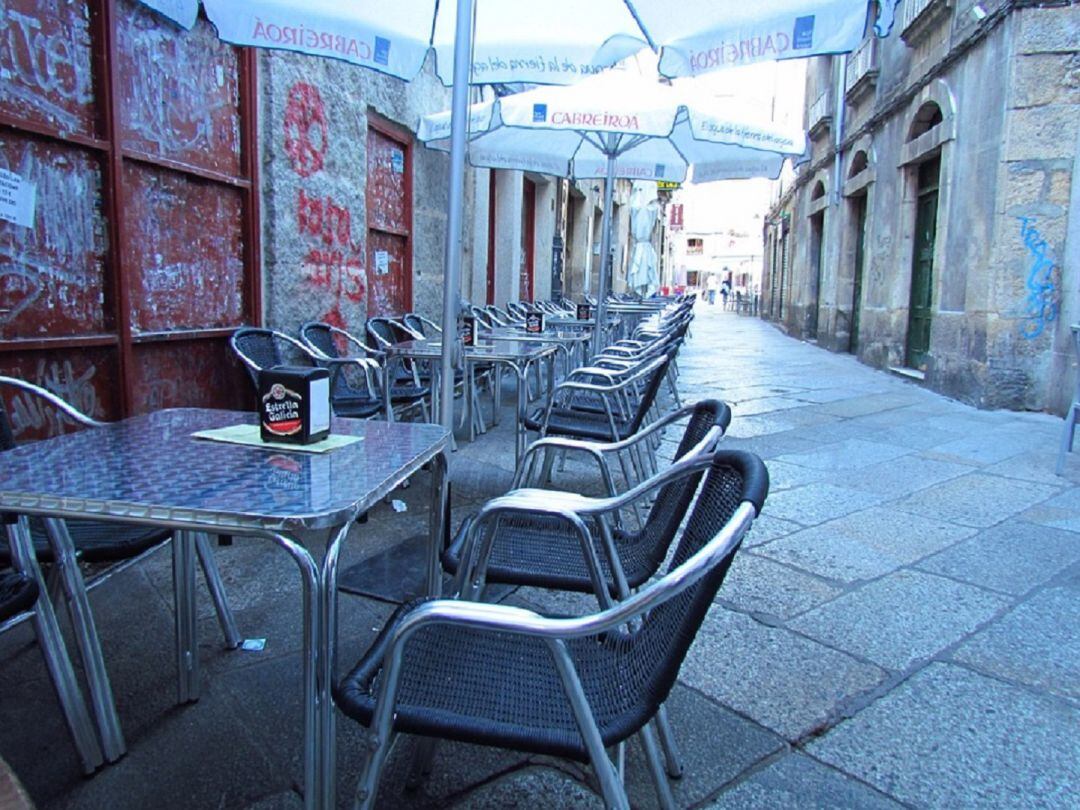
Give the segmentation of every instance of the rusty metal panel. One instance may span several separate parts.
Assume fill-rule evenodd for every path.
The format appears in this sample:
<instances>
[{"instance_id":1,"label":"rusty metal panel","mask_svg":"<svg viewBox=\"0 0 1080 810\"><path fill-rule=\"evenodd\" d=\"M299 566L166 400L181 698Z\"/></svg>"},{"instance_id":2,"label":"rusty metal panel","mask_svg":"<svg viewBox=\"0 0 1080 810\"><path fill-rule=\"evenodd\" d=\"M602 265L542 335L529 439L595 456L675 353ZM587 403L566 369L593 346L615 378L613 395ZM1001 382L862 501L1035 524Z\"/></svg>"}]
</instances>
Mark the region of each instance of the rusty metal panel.
<instances>
[{"instance_id":1,"label":"rusty metal panel","mask_svg":"<svg viewBox=\"0 0 1080 810\"><path fill-rule=\"evenodd\" d=\"M237 50L219 40L208 22L201 19L190 32L180 30L132 0L118 2L117 31L120 85L121 143L126 148L233 176L240 176L239 62Z\"/></svg>"},{"instance_id":2,"label":"rusty metal panel","mask_svg":"<svg viewBox=\"0 0 1080 810\"><path fill-rule=\"evenodd\" d=\"M369 274L368 297L368 316L395 316L411 311L411 298L406 275L408 242L405 237L378 231L370 231L368 241L368 265L371 270ZM380 269L385 267L385 273Z\"/></svg>"},{"instance_id":3,"label":"rusty metal panel","mask_svg":"<svg viewBox=\"0 0 1080 810\"><path fill-rule=\"evenodd\" d=\"M242 246L242 216L243 196L240 190L203 181L167 170L127 163L124 172L125 185L124 260L129 274L132 333L235 326L244 321L244 272Z\"/></svg>"},{"instance_id":4,"label":"rusty metal panel","mask_svg":"<svg viewBox=\"0 0 1080 810\"><path fill-rule=\"evenodd\" d=\"M5 0L0 5L0 111L62 132L93 136L95 131L93 64L88 3L83 0Z\"/></svg>"},{"instance_id":5,"label":"rusty metal panel","mask_svg":"<svg viewBox=\"0 0 1080 810\"><path fill-rule=\"evenodd\" d=\"M0 355L0 374L19 378L45 387L85 413L102 420L116 419L119 415L119 377L116 350L105 348L67 348L60 350L14 352ZM29 394L4 388L2 394L4 406L11 419L16 440L32 440L69 432L75 424L66 417L58 418L54 409L41 404L41 400Z\"/></svg>"},{"instance_id":6,"label":"rusty metal panel","mask_svg":"<svg viewBox=\"0 0 1080 810\"><path fill-rule=\"evenodd\" d=\"M411 208L408 191L405 145L379 130L369 127L367 139L367 162L366 195L368 228L405 233L410 230Z\"/></svg>"},{"instance_id":7,"label":"rusty metal panel","mask_svg":"<svg viewBox=\"0 0 1080 810\"><path fill-rule=\"evenodd\" d=\"M104 259L106 251L102 205L102 168L94 155L58 144L4 131L0 133L0 166L36 184L36 209L32 229L0 220L0 339L56 337L103 333L109 326L105 311Z\"/></svg>"},{"instance_id":8,"label":"rusty metal panel","mask_svg":"<svg viewBox=\"0 0 1080 810\"><path fill-rule=\"evenodd\" d=\"M254 408L254 391L249 377L233 354L226 339L201 339L192 341L180 340L139 344L134 347L133 377L134 397L134 412L139 413L174 407L205 407L244 410Z\"/></svg>"}]
</instances>

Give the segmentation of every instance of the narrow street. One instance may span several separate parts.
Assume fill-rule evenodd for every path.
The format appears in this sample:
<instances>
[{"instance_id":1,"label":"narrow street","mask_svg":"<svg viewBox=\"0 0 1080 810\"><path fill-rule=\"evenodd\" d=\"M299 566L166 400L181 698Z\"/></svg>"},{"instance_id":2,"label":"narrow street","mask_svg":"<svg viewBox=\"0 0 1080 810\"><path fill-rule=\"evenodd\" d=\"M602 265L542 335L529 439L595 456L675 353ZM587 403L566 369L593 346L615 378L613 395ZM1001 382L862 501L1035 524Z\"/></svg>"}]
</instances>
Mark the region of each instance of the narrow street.
<instances>
[{"instance_id":1,"label":"narrow street","mask_svg":"<svg viewBox=\"0 0 1080 810\"><path fill-rule=\"evenodd\" d=\"M764 456L773 482L768 501L688 655L668 705L687 769L673 790L684 808L1067 806L1080 778L1080 642L1075 631L1080 615L1080 454L1069 459L1064 478L1052 474L1062 421L1048 415L977 411L856 361L792 339L765 322L701 304L680 361L682 398L720 397L735 413L726 443ZM121 762L83 780L27 625L2 638L0 726L10 761L41 808L247 807L264 810L300 806L300 635L295 611L281 611L282 593L299 595L292 563L266 543L242 538L216 551L244 635L267 639L264 651L225 651L207 595L200 593L203 692L198 704L175 708L170 557L161 551L93 592L92 599L130 751ZM381 807L599 807L585 770L565 761L455 743L439 744L431 778L415 793L401 793L413 750L408 739L396 749L382 783ZM423 472L398 496L400 513L385 503L356 529L357 541L342 568L342 586L355 592L398 586L371 575L379 554L400 552L402 541L424 532L429 477ZM513 466L508 386L500 425L472 443L461 437L452 464L454 522L509 486ZM339 670L352 664L393 609L390 601L341 594ZM364 743L359 727L338 719L338 806L349 806ZM652 808L657 802L636 742L628 748L626 776L633 805ZM592 608L589 602L522 588L504 599L554 612ZM573 466L556 481L573 486Z\"/></svg>"}]
</instances>

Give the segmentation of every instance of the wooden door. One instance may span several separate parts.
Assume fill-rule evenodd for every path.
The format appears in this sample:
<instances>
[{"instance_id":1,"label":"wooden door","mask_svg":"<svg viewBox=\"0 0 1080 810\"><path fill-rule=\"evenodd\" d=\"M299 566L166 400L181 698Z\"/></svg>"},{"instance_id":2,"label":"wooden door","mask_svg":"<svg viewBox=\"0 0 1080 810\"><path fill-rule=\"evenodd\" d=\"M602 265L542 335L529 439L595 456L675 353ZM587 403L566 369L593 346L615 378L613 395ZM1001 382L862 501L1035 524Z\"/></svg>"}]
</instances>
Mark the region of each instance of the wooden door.
<instances>
[{"instance_id":1,"label":"wooden door","mask_svg":"<svg viewBox=\"0 0 1080 810\"><path fill-rule=\"evenodd\" d=\"M817 338L818 332L819 308L819 299L824 259L824 213L818 213L811 217L811 258L812 264L811 271L813 282L806 318L806 338L812 340Z\"/></svg>"},{"instance_id":2,"label":"wooden door","mask_svg":"<svg viewBox=\"0 0 1080 810\"><path fill-rule=\"evenodd\" d=\"M930 344L933 261L936 237L936 226L938 199L938 180L940 160L936 158L920 165L918 173L917 203L912 264L911 290L907 341L906 366L925 371Z\"/></svg>"},{"instance_id":3,"label":"wooden door","mask_svg":"<svg viewBox=\"0 0 1080 810\"><path fill-rule=\"evenodd\" d=\"M534 288L534 253L535 231L535 183L525 178L523 183L521 264L520 269L519 300L526 301L532 301Z\"/></svg>"},{"instance_id":4,"label":"wooden door","mask_svg":"<svg viewBox=\"0 0 1080 810\"><path fill-rule=\"evenodd\" d=\"M865 236L867 213L867 196L863 194L853 199L854 208L855 248L850 326L849 352L857 353L860 320L862 289L865 255Z\"/></svg>"},{"instance_id":5,"label":"wooden door","mask_svg":"<svg viewBox=\"0 0 1080 810\"><path fill-rule=\"evenodd\" d=\"M367 249L368 265L368 316L393 316L403 314L412 310L411 229L412 220L411 143L409 134L373 116L368 117L366 198L368 241Z\"/></svg>"}]
</instances>

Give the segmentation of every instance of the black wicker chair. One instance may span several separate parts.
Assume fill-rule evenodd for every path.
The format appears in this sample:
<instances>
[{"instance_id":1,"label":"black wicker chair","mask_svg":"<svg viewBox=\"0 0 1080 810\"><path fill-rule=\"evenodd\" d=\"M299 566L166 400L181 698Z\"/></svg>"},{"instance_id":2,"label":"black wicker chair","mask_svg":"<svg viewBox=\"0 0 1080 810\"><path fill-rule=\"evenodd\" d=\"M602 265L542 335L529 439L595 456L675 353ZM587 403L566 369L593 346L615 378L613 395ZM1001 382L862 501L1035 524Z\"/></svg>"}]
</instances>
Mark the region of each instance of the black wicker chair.
<instances>
[{"instance_id":1,"label":"black wicker chair","mask_svg":"<svg viewBox=\"0 0 1080 810\"><path fill-rule=\"evenodd\" d=\"M507 515L487 511L482 522L475 515L466 517L442 559L444 569L453 575L461 570L461 559L469 559L481 533L492 532L492 538L482 541L492 549L484 570L486 582L531 586L588 593L596 591L596 584L591 577L578 534L563 521L540 514L515 512ZM688 476L661 489L642 522L636 512L618 525L590 528L612 544L599 559L604 586L597 595L603 607L610 602L609 597L623 599L654 575L662 563L675 527L685 514L698 480ZM628 440L615 443L595 443L552 438L539 440L528 447L513 483L514 488L546 484L556 453L575 452L592 458L597 463L606 496L613 497L618 494L610 462L679 420L688 419L674 457L674 463L712 452L730 424L731 412L726 404L716 400L704 400L673 413L652 424ZM462 583L459 579L455 591L473 594L484 582Z\"/></svg>"},{"instance_id":2,"label":"black wicker chair","mask_svg":"<svg viewBox=\"0 0 1080 810\"><path fill-rule=\"evenodd\" d=\"M347 383L340 382L346 367L355 369L366 377L378 366L374 361L362 358L335 359L318 355L298 340L275 330L253 327L241 327L234 332L230 339L230 345L248 371L253 383L257 388L259 371L282 365L322 366L331 369L331 407L336 416L354 418L371 418L384 412L384 401L369 380L365 390L357 390Z\"/></svg>"},{"instance_id":3,"label":"black wicker chair","mask_svg":"<svg viewBox=\"0 0 1080 810\"><path fill-rule=\"evenodd\" d=\"M370 730L372 748L361 776L356 803L363 808L374 806L381 771L396 732L452 739L574 759L592 764L607 807L629 808L626 794L606 750L639 732L662 807L674 804L661 764L652 721L672 689L682 663L745 534L760 511L768 492L768 475L760 458L744 452L720 452L681 464L619 498L596 500L568 494L558 503L536 499L526 490L495 499L495 508L540 508L574 526L585 542L593 541L585 521L685 477L706 471L667 574L624 601L593 615L552 619L522 608L454 600L421 600L404 605L391 617L361 661L333 688L338 707Z\"/></svg>"},{"instance_id":4,"label":"black wicker chair","mask_svg":"<svg viewBox=\"0 0 1080 810\"><path fill-rule=\"evenodd\" d=\"M385 373L385 353L371 348L357 337L347 331L322 322L307 322L300 327L300 340L318 356L335 360L366 359L376 364L376 386L371 386L370 377L365 373L365 389L358 389L351 385L344 372L336 374L332 393L334 400L343 403L349 401L368 401L372 397L377 397L382 384L381 376ZM388 420L393 418L393 411L403 413L417 408L421 410L424 421L431 421L427 403L430 393L430 387L402 382L391 384L390 393L391 413L387 414Z\"/></svg>"}]
</instances>

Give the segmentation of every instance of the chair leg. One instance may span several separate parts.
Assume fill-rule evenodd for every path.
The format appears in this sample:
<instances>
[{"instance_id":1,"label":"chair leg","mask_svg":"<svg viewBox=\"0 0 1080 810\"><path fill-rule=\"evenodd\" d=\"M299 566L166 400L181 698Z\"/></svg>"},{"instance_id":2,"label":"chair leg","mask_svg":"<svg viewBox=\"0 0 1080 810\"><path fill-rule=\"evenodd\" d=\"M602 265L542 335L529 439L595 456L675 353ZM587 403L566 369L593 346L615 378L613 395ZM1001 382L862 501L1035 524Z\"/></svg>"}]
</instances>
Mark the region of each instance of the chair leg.
<instances>
[{"instance_id":1,"label":"chair leg","mask_svg":"<svg viewBox=\"0 0 1080 810\"><path fill-rule=\"evenodd\" d=\"M662 810L673 810L675 803L668 779L661 762L656 737L651 724L645 724L639 733L651 775L656 789L658 801Z\"/></svg>"},{"instance_id":2,"label":"chair leg","mask_svg":"<svg viewBox=\"0 0 1080 810\"><path fill-rule=\"evenodd\" d=\"M664 753L667 773L670 778L677 779L682 777L684 770L681 757L667 711L666 705L661 705L656 716L656 730Z\"/></svg>"},{"instance_id":3,"label":"chair leg","mask_svg":"<svg viewBox=\"0 0 1080 810\"><path fill-rule=\"evenodd\" d=\"M414 791L420 787L431 773L438 739L426 737L419 737L416 742L409 773L406 779L405 787L407 791Z\"/></svg>"},{"instance_id":4,"label":"chair leg","mask_svg":"<svg viewBox=\"0 0 1080 810\"><path fill-rule=\"evenodd\" d=\"M379 783L382 771L394 740L393 735L389 735L385 740L378 740L373 732L370 736L371 748L361 769L354 806L354 810L373 810L377 796Z\"/></svg>"},{"instance_id":5,"label":"chair leg","mask_svg":"<svg viewBox=\"0 0 1080 810\"><path fill-rule=\"evenodd\" d=\"M40 591L32 619L39 646L41 650L84 773L91 775L104 761L94 725L78 685L72 663L66 649L52 602L48 600L47 590L29 540L29 531L24 518L20 518L19 526L7 525L7 536L16 570L22 571L36 580Z\"/></svg>"},{"instance_id":6,"label":"chair leg","mask_svg":"<svg viewBox=\"0 0 1080 810\"><path fill-rule=\"evenodd\" d=\"M1055 471L1058 476L1063 475L1066 459L1066 455L1073 450L1074 435L1078 414L1080 411L1080 403L1074 402L1070 407L1069 411L1066 418Z\"/></svg>"},{"instance_id":7,"label":"chair leg","mask_svg":"<svg viewBox=\"0 0 1080 810\"><path fill-rule=\"evenodd\" d=\"M206 534L199 532L196 536L196 551L218 618L225 640L226 646L231 649L239 648L243 640L237 626L233 612L227 598L216 561Z\"/></svg>"}]
</instances>

